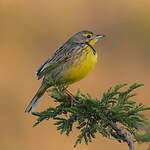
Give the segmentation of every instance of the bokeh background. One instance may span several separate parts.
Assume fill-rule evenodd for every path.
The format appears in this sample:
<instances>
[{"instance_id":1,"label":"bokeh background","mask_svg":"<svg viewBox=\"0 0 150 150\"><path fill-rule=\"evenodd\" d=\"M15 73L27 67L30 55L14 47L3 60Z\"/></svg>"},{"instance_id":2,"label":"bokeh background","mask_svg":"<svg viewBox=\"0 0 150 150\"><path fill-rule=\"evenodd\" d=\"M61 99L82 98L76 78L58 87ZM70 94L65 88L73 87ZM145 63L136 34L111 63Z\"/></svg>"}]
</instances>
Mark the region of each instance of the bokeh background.
<instances>
[{"instance_id":1,"label":"bokeh background","mask_svg":"<svg viewBox=\"0 0 150 150\"><path fill-rule=\"evenodd\" d=\"M98 97L106 90L115 84L122 83L127 83L131 84L136 82L145 84L145 86L136 91L138 92L137 101L143 103L147 106L150 106L149 94L150 90L150 4L150 0L114 0L112 1L102 0L44 0L40 1L36 0L0 0L0 70L0 121L0 150L42 150L46 150L51 149L56 150L60 149L69 150L74 150L73 145L77 134L75 130L69 138L65 135L61 136L56 130L52 121L46 121L34 129L31 125L35 122L35 117L24 113L24 109L35 93L40 83L35 76L35 70L69 37L76 32L84 29L107 35L105 39L99 41L95 46L99 54L99 61L94 71L85 79L71 86L70 89L73 92L80 88L82 92L90 92L93 96ZM112 149L119 150L124 150L128 149L126 144L121 144L113 140L109 140L97 134L96 140L88 146L83 144L74 149L79 150L96 150L103 149L108 150ZM54 105L53 101L45 94L42 101L36 110L39 111ZM149 144L136 144L136 150L145 150ZM150 118L150 112L144 113Z\"/></svg>"}]
</instances>

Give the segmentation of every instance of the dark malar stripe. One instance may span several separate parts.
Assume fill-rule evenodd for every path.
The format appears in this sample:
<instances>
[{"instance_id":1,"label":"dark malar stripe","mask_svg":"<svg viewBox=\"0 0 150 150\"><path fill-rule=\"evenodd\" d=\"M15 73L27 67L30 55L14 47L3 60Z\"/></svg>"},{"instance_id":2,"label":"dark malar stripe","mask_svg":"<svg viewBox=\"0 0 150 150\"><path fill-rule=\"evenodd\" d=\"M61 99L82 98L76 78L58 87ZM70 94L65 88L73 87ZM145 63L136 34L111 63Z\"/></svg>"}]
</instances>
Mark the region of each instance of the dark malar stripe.
<instances>
[{"instance_id":1,"label":"dark malar stripe","mask_svg":"<svg viewBox=\"0 0 150 150\"><path fill-rule=\"evenodd\" d=\"M96 49L95 51L94 47L92 47L87 41L85 44L90 47L93 51L94 56L96 53Z\"/></svg>"}]
</instances>

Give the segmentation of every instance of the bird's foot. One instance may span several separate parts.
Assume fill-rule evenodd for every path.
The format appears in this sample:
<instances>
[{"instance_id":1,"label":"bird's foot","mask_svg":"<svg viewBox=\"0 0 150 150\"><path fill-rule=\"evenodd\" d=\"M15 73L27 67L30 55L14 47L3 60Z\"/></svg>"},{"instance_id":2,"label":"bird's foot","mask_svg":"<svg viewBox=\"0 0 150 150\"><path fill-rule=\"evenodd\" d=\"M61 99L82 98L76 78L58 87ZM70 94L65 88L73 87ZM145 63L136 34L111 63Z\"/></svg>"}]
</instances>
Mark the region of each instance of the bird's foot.
<instances>
[{"instance_id":1,"label":"bird's foot","mask_svg":"<svg viewBox=\"0 0 150 150\"><path fill-rule=\"evenodd\" d=\"M66 89L64 92L68 97L70 101L70 105L73 106L74 106L77 100L71 92L70 92Z\"/></svg>"}]
</instances>

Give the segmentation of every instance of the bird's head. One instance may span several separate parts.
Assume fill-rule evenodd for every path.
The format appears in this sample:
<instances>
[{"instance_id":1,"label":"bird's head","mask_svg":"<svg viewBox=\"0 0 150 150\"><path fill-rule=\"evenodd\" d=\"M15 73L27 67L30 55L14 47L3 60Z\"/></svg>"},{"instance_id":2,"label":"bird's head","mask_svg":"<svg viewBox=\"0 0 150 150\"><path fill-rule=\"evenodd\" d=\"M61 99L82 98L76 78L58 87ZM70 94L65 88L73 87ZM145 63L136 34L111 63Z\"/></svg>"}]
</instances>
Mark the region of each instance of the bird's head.
<instances>
[{"instance_id":1,"label":"bird's head","mask_svg":"<svg viewBox=\"0 0 150 150\"><path fill-rule=\"evenodd\" d=\"M81 31L72 36L71 40L74 42L84 44L85 43L86 44L90 44L91 46L95 44L96 43L98 39L105 37L105 35L101 34L94 34L93 32L84 30L85 31Z\"/></svg>"}]
</instances>

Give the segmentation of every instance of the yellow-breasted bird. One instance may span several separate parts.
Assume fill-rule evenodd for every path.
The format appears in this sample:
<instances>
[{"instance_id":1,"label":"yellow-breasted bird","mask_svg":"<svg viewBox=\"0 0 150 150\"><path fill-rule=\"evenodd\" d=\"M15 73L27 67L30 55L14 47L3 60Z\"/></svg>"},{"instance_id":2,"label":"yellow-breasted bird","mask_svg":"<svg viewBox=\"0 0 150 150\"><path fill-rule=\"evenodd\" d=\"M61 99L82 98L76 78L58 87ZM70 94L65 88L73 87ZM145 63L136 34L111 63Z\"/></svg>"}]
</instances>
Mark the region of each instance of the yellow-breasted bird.
<instances>
[{"instance_id":1,"label":"yellow-breasted bird","mask_svg":"<svg viewBox=\"0 0 150 150\"><path fill-rule=\"evenodd\" d=\"M36 74L39 80L43 77L43 79L42 83L39 89L29 104L26 109L25 112L33 112L33 111L40 100L41 96L45 93L46 89L52 86L54 85L48 83L48 80L51 79L58 80L63 79L63 83L62 84L68 85L80 80L86 76L93 68L95 65L97 61L97 53L93 46L97 41L99 38L103 38L105 36L101 34L97 35L89 31L80 31L74 35L66 42L59 48L55 52L52 57L51 57L37 70Z\"/></svg>"}]
</instances>

